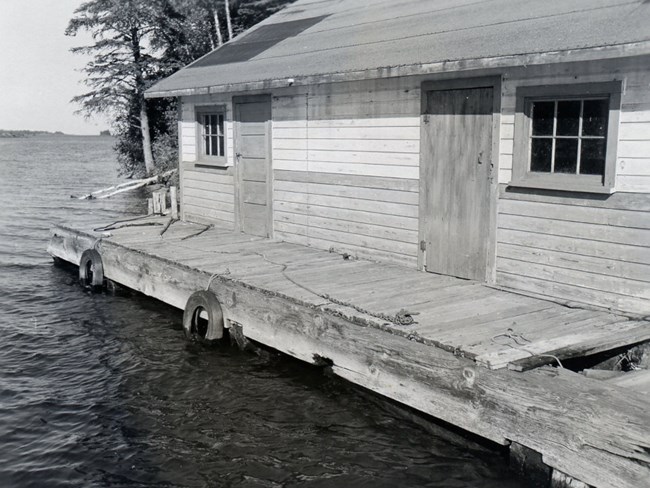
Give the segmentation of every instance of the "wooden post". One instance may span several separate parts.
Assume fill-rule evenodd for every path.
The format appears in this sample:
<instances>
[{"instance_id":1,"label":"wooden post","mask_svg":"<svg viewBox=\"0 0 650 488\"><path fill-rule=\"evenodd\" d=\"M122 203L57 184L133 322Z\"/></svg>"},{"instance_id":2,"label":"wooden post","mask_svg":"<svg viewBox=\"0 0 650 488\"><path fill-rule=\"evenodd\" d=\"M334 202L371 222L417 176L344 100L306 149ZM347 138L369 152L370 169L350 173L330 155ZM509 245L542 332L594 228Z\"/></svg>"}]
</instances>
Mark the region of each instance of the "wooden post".
<instances>
[{"instance_id":1,"label":"wooden post","mask_svg":"<svg viewBox=\"0 0 650 488\"><path fill-rule=\"evenodd\" d=\"M154 212L154 206L153 201L154 201L153 197L147 199L147 204L148 208L147 213L148 215L152 215Z\"/></svg>"},{"instance_id":2,"label":"wooden post","mask_svg":"<svg viewBox=\"0 0 650 488\"><path fill-rule=\"evenodd\" d=\"M171 186L170 189L170 199L171 213L171 217L174 219L178 219L178 213L177 194L177 190L176 186Z\"/></svg>"},{"instance_id":3,"label":"wooden post","mask_svg":"<svg viewBox=\"0 0 650 488\"><path fill-rule=\"evenodd\" d=\"M527 480L531 487L538 488L545 488L549 486L551 475L551 469L543 462L541 454L527 447L516 442L512 442L510 446L510 469L523 478Z\"/></svg>"},{"instance_id":4,"label":"wooden post","mask_svg":"<svg viewBox=\"0 0 650 488\"><path fill-rule=\"evenodd\" d=\"M589 488L589 485L575 479L557 470L553 470L551 480L550 488Z\"/></svg>"},{"instance_id":5,"label":"wooden post","mask_svg":"<svg viewBox=\"0 0 650 488\"><path fill-rule=\"evenodd\" d=\"M152 193L153 201L153 213L157 215L161 214L160 196L158 191L156 191Z\"/></svg>"},{"instance_id":6,"label":"wooden post","mask_svg":"<svg viewBox=\"0 0 650 488\"><path fill-rule=\"evenodd\" d=\"M161 214L165 214L167 209L166 198L167 194L167 190L168 189L164 188L159 191L160 199L160 204Z\"/></svg>"}]
</instances>

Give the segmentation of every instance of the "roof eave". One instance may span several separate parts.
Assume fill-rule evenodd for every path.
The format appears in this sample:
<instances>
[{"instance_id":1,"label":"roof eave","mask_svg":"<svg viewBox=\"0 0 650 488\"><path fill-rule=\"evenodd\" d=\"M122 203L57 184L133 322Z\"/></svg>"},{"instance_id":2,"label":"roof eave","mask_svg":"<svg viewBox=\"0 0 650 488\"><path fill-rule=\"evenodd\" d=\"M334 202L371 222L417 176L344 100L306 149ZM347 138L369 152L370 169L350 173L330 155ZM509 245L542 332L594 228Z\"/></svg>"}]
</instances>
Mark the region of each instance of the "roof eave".
<instances>
[{"instance_id":1,"label":"roof eave","mask_svg":"<svg viewBox=\"0 0 650 488\"><path fill-rule=\"evenodd\" d=\"M491 69L568 62L592 61L646 55L650 54L650 41L548 52L520 54L483 58L452 60L430 63L374 68L376 69L321 74L289 78L275 79L168 90L157 90L155 85L145 92L145 98L175 97L216 93L256 91L292 86L302 86L315 84L372 79L468 71L482 69Z\"/></svg>"}]
</instances>

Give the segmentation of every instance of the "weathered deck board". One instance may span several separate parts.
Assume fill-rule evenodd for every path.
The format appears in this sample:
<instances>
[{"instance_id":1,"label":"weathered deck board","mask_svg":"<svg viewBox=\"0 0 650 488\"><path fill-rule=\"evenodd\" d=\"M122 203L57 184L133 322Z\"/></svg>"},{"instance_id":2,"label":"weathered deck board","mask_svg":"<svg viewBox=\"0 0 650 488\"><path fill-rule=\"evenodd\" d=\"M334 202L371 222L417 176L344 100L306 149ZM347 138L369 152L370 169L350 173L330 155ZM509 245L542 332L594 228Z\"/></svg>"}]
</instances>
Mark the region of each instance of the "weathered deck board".
<instances>
[{"instance_id":1,"label":"weathered deck board","mask_svg":"<svg viewBox=\"0 0 650 488\"><path fill-rule=\"evenodd\" d=\"M640 370L636 371L633 371L604 380L609 383L621 387L629 388L634 391L640 393L650 396L650 370Z\"/></svg>"},{"instance_id":2,"label":"weathered deck board","mask_svg":"<svg viewBox=\"0 0 650 488\"><path fill-rule=\"evenodd\" d=\"M82 251L96 244L102 256L107 277L182 309L191 292L209 287L223 305L227 320L243 325L246 336L311 363L316 355L332 359L335 374L486 438L505 444L512 441L541 453L545 464L595 487L636 488L643 485L650 474L650 439L646 430L650 420L645 396L564 370L549 367L520 373L503 368L491 372L469 359L432 346L425 340L455 342L462 324L474 326L471 317L476 314L482 317L479 329L483 337L504 332L515 321L535 317L525 325L539 324L540 344L544 344L543 326L558 331L558 337L571 338L571 334L562 336L558 318L574 317L581 331L589 328L589 314L593 314L592 324L607 325L607 313L570 309L553 303L512 294L462 280L444 287L439 276L423 274L419 277L435 286L418 319L427 323L408 327L396 326L377 316L375 307L362 313L356 304L328 303L282 277L283 266L273 265L255 253L270 248L290 261L292 252L283 252L285 244L260 241L240 253L245 259L232 260L233 255L219 254L221 238L238 239L218 231L209 231L196 239L204 247L205 261L210 265L189 266L164 253L160 238L136 244L121 245L119 231L98 243L95 234L59 227L54 230L49 252L77 264ZM323 265L329 275L336 266L369 269L366 263L347 261L327 252L301 248L301 275L309 276L309 252L315 260L325 257L335 259ZM257 269L280 293L234 278L237 269ZM401 285L397 268L391 268L391 279L373 282L384 294L392 290L397 298L410 288ZM629 334L596 326L592 332L619 338ZM233 274L214 275L207 267L230 267ZM469 350L478 343L470 335L457 346ZM480 302L463 295L468 290L486 295ZM167 242L163 236L162 241L175 250L178 242L189 243L172 236ZM461 313L447 306L452 299L464 305ZM415 283L411 270L405 270L403 283ZM201 249L192 246L184 251L200 256ZM443 306L449 314L439 315L441 321L436 327L436 317ZM647 331L647 324L641 324L634 333ZM504 303L504 315L497 314L499 303Z\"/></svg>"}]
</instances>

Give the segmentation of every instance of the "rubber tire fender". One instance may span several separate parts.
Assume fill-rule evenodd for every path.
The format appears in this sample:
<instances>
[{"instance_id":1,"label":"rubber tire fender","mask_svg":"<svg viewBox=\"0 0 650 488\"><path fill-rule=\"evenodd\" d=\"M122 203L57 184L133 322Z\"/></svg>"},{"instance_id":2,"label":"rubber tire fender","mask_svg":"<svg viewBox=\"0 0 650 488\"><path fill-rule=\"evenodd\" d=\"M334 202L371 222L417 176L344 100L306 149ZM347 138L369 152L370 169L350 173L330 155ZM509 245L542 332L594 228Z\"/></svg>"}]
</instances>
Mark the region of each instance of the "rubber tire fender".
<instances>
[{"instance_id":1,"label":"rubber tire fender","mask_svg":"<svg viewBox=\"0 0 650 488\"><path fill-rule=\"evenodd\" d=\"M197 339L201 342L205 341L208 342L218 340L222 338L224 334L224 321L222 308L218 300L214 294L208 291L202 290L193 293L189 298L186 304L183 315L183 327L185 335L188 339ZM208 314L207 327L204 335L198 328L198 319L201 310L203 310Z\"/></svg>"},{"instance_id":2,"label":"rubber tire fender","mask_svg":"<svg viewBox=\"0 0 650 488\"><path fill-rule=\"evenodd\" d=\"M87 249L82 254L79 266L79 281L82 286L95 289L103 287L104 277L104 271L101 256L97 250L93 249Z\"/></svg>"}]
</instances>

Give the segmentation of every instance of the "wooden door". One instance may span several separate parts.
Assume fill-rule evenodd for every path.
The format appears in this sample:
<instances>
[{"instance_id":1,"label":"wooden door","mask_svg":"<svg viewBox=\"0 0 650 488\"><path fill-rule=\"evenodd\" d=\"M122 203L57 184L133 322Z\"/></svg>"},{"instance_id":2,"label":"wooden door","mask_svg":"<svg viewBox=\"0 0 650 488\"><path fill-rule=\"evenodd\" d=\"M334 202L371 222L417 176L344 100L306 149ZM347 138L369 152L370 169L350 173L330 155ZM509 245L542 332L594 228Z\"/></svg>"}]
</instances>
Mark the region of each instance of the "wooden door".
<instances>
[{"instance_id":1,"label":"wooden door","mask_svg":"<svg viewBox=\"0 0 650 488\"><path fill-rule=\"evenodd\" d=\"M424 91L421 150L421 187L422 237L426 254L424 262L427 271L482 281L488 276L488 252L492 247L490 241L491 213L493 98L493 87Z\"/></svg>"},{"instance_id":2,"label":"wooden door","mask_svg":"<svg viewBox=\"0 0 650 488\"><path fill-rule=\"evenodd\" d=\"M270 152L271 130L271 96L255 96L253 97L237 97L233 99L235 120L235 143L237 174L238 214L238 226L242 232L258 236L269 237L272 231L271 206L272 199L271 188L271 156Z\"/></svg>"}]
</instances>

